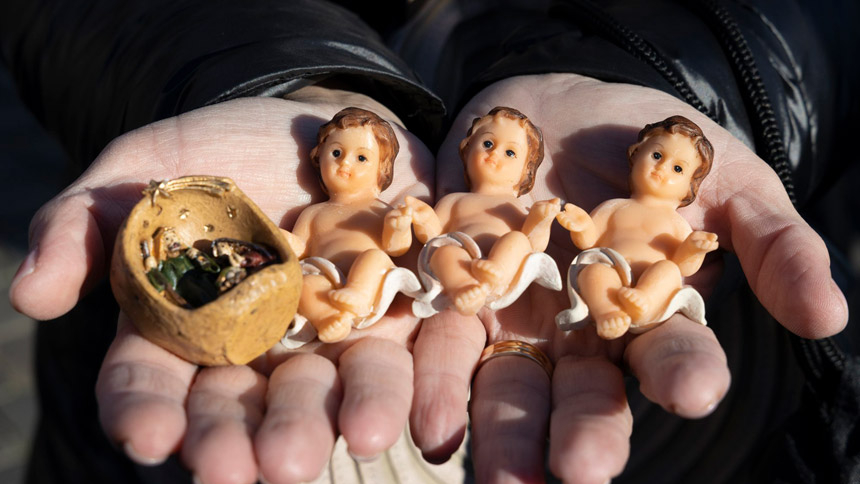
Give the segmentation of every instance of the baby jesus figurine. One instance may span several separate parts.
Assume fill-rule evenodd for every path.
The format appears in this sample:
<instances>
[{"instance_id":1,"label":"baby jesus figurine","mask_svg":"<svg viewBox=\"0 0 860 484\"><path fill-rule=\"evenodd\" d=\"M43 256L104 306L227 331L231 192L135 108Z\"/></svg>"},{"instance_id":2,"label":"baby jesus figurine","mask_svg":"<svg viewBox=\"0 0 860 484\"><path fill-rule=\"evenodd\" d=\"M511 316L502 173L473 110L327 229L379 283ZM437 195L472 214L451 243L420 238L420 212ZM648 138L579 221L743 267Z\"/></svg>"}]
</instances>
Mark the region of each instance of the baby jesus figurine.
<instances>
[{"instance_id":1,"label":"baby jesus figurine","mask_svg":"<svg viewBox=\"0 0 860 484\"><path fill-rule=\"evenodd\" d=\"M644 331L648 326L662 322L678 310L704 324L704 304L699 294L689 287L682 288L682 278L696 273L702 264L705 254L718 248L716 234L693 230L676 209L689 204L695 199L698 187L710 170L713 158L713 148L697 125L682 116L673 116L663 121L645 126L639 133L637 142L628 149L631 198L604 201L590 214L569 203L556 218L569 231L574 245L584 251L572 263L568 281L573 309L558 314L556 321L564 330L576 327L589 313L596 325L598 334L605 339L618 338L628 331ZM577 307L576 296L580 295L585 307Z\"/></svg>"},{"instance_id":2,"label":"baby jesus figurine","mask_svg":"<svg viewBox=\"0 0 860 484\"><path fill-rule=\"evenodd\" d=\"M362 327L371 324L384 314L396 291L415 292L421 288L416 276L409 270L396 267L389 255L402 255L410 245L397 245L397 239L404 240L396 231L383 229L385 215L392 208L377 197L390 185L393 175L393 166L399 147L394 131L388 123L372 112L357 108L345 108L319 129L317 144L309 154L323 189L329 196L328 201L309 206L301 212L292 232L283 231L290 245L302 262L303 286L298 308L297 321L301 327L306 321L311 323L321 342L337 342L347 337L353 326ZM385 295L385 280L396 270L400 281L396 288ZM291 346L288 341L289 333L283 344ZM303 328L292 328L293 333Z\"/></svg>"},{"instance_id":3,"label":"baby jesus figurine","mask_svg":"<svg viewBox=\"0 0 860 484\"><path fill-rule=\"evenodd\" d=\"M408 227L412 223L417 239L426 244L419 258L419 272L426 291L417 297L412 309L416 316L426 317L450 305L463 315L473 315L488 302L496 301L495 309L510 304L533 281L560 291L561 282L555 262L543 253L548 244L552 222L561 209L559 199L537 202L529 209L517 198L532 189L536 172L543 158L543 143L541 131L524 115L515 109L497 106L485 116L475 119L459 149L470 192L448 194L437 203L435 210L425 203L411 197L406 197L406 203L389 213L387 225L407 238L412 237ZM531 265L539 270L523 277L524 260L536 253L544 256Z\"/></svg>"}]
</instances>

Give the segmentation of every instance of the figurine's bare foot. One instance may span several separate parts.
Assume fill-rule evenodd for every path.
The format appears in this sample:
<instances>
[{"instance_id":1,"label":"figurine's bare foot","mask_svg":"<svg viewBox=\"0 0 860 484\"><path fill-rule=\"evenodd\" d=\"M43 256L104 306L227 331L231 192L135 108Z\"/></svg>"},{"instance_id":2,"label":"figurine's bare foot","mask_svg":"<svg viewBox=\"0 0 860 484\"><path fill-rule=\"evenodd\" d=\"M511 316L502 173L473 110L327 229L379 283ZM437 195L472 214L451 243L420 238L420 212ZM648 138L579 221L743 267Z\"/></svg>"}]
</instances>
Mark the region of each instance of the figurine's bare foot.
<instances>
[{"instance_id":1,"label":"figurine's bare foot","mask_svg":"<svg viewBox=\"0 0 860 484\"><path fill-rule=\"evenodd\" d=\"M624 335L630 326L631 320L630 316L622 311L614 311L595 318L595 322L599 336L604 339L615 339Z\"/></svg>"},{"instance_id":2,"label":"figurine's bare foot","mask_svg":"<svg viewBox=\"0 0 860 484\"><path fill-rule=\"evenodd\" d=\"M347 312L342 312L337 315L327 319L317 328L319 340L325 343L332 343L340 341L346 338L350 333L355 314Z\"/></svg>"},{"instance_id":3,"label":"figurine's bare foot","mask_svg":"<svg viewBox=\"0 0 860 484\"><path fill-rule=\"evenodd\" d=\"M478 281L487 285L493 290L498 289L503 282L504 276L504 271L496 262L485 259L474 259L471 263L471 273Z\"/></svg>"},{"instance_id":4,"label":"figurine's bare foot","mask_svg":"<svg viewBox=\"0 0 860 484\"><path fill-rule=\"evenodd\" d=\"M489 291L486 285L480 284L464 288L453 295L453 304L457 311L463 315L473 315L477 313L484 304Z\"/></svg>"},{"instance_id":5,"label":"figurine's bare foot","mask_svg":"<svg viewBox=\"0 0 860 484\"><path fill-rule=\"evenodd\" d=\"M628 287L622 287L617 290L617 295L619 302L622 307L632 320L637 320L643 316L650 308L650 299L646 293L639 289Z\"/></svg>"},{"instance_id":6,"label":"figurine's bare foot","mask_svg":"<svg viewBox=\"0 0 860 484\"><path fill-rule=\"evenodd\" d=\"M346 311L362 317L368 316L372 309L372 305L370 301L370 297L366 294L356 289L348 287L331 290L328 294L330 300L334 306L343 311Z\"/></svg>"}]
</instances>

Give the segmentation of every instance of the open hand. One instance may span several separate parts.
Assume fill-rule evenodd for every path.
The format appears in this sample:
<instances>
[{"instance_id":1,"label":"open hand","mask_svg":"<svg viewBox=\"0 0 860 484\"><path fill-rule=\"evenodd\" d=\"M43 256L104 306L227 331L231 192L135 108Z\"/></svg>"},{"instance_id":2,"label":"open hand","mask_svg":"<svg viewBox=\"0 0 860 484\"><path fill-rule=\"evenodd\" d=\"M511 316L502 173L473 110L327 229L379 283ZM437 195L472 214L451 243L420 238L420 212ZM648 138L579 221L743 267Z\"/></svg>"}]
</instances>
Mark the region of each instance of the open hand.
<instances>
[{"instance_id":1,"label":"open hand","mask_svg":"<svg viewBox=\"0 0 860 484\"><path fill-rule=\"evenodd\" d=\"M552 198L554 199L535 202L530 209L529 213L536 213L542 221L554 219L560 213L560 199L556 198Z\"/></svg>"},{"instance_id":2,"label":"open hand","mask_svg":"<svg viewBox=\"0 0 860 484\"><path fill-rule=\"evenodd\" d=\"M120 316L118 333L102 365L97 390L102 425L109 437L120 444L137 461L154 465L178 450L185 464L204 484L254 482L262 475L270 483L303 481L317 477L329 456L336 436L343 433L353 456L372 457L388 447L400 436L408 414L412 392L412 369L409 345L418 322L401 304L370 329L358 331L339 345L310 344L298 351L272 351L249 366L198 368L142 338L125 315ZM308 87L288 100L265 98L242 99L204 108L141 128L115 140L77 181L39 210L31 225L31 253L9 290L14 308L37 319L50 319L66 313L93 284L105 275L117 230L149 181L197 174L228 176L277 224L289 229L304 206L324 198L306 158L320 125L349 104L370 109L391 121L397 118L366 96ZM402 128L396 128L402 149L391 187L383 195L392 201L408 193L426 197L432 178L432 157L421 143ZM48 301L37 294L52 294Z\"/></svg>"},{"instance_id":3,"label":"open hand","mask_svg":"<svg viewBox=\"0 0 860 484\"><path fill-rule=\"evenodd\" d=\"M566 203L563 210L558 214L557 219L561 226L570 232L577 233L583 232L587 228L590 221L590 215L582 209L571 203Z\"/></svg>"},{"instance_id":4,"label":"open hand","mask_svg":"<svg viewBox=\"0 0 860 484\"><path fill-rule=\"evenodd\" d=\"M716 234L703 231L693 231L687 238L684 243L688 244L695 249L695 252L700 253L706 253L711 252L719 248L718 237Z\"/></svg>"},{"instance_id":5,"label":"open hand","mask_svg":"<svg viewBox=\"0 0 860 484\"><path fill-rule=\"evenodd\" d=\"M483 310L475 317L464 317L448 310L424 322L413 349L416 385L411 421L413 436L427 459L444 460L457 446L465 433L467 401L470 387L474 461L478 482L542 482L546 453L552 473L566 482L600 484L621 473L628 459L632 417L622 380L626 369L638 377L641 393L670 412L689 418L703 417L713 410L729 388L730 377L724 352L711 330L677 315L650 332L607 342L597 337L594 327L563 333L555 327L554 315L569 304L565 295L533 286L513 306L494 312ZM830 276L828 254L821 239L796 213L775 173L743 144L688 105L661 92L631 85L606 83L571 74L514 77L487 87L462 109L437 157L437 196L464 189L456 147L471 120L500 105L519 109L543 130L546 156L529 199L538 200L558 196L590 211L603 200L629 196L626 150L644 125L680 113L701 126L717 151L713 167L693 204L679 211L693 227L717 234L722 248L736 252L750 285L764 306L790 331L807 338L825 337L840 331L847 321L846 301ZM472 376L483 346L508 339L527 341L542 349L556 365L551 381L537 364L525 358L497 358L487 362ZM563 230L554 231L547 252L558 261L562 274L577 251ZM719 259L708 259L698 273L686 281L707 295L719 277ZM577 227L578 211L568 207L559 221Z\"/></svg>"}]
</instances>

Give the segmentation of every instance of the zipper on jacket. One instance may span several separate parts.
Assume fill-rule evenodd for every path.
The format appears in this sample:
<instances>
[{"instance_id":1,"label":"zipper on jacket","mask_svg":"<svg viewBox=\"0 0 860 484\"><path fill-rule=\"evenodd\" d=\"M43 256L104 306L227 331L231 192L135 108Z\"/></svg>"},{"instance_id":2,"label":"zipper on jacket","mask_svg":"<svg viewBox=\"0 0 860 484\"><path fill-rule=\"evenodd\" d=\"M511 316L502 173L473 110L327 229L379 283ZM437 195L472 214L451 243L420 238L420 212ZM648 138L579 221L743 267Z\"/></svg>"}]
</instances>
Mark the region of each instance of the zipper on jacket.
<instances>
[{"instance_id":1,"label":"zipper on jacket","mask_svg":"<svg viewBox=\"0 0 860 484\"><path fill-rule=\"evenodd\" d=\"M760 75L753 55L736 21L722 4L714 0L693 0L686 2L708 25L717 37L730 61L742 95L747 106L747 111L750 115L757 147L757 152L776 172L783 184L793 204L797 204L792 174L782 137L771 102Z\"/></svg>"},{"instance_id":2,"label":"zipper on jacket","mask_svg":"<svg viewBox=\"0 0 860 484\"><path fill-rule=\"evenodd\" d=\"M677 70L669 63L663 57L649 42L636 33L619 22L591 0L571 0L554 6L551 13L558 13L569 18L574 22L597 33L635 57L649 65L671 84L682 99L715 122L719 124L715 116L699 98Z\"/></svg>"}]
</instances>

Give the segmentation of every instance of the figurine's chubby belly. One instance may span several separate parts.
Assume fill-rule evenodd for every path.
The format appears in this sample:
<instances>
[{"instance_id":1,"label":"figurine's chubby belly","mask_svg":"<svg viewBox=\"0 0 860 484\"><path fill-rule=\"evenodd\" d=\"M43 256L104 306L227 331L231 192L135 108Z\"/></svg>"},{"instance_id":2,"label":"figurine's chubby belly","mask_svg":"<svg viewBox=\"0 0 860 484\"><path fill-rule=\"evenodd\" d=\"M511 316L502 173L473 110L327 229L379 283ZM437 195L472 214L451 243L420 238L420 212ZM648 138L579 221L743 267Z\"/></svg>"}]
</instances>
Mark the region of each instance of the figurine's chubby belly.
<instances>
[{"instance_id":1,"label":"figurine's chubby belly","mask_svg":"<svg viewBox=\"0 0 860 484\"><path fill-rule=\"evenodd\" d=\"M488 253L494 242L503 235L521 228L526 218L526 210L515 197L481 195L469 193L462 194L458 193L445 197L455 197L449 220L443 220L444 233L457 231L465 233L474 239L484 253ZM441 206L445 199L439 202Z\"/></svg>"},{"instance_id":2,"label":"figurine's chubby belly","mask_svg":"<svg viewBox=\"0 0 860 484\"><path fill-rule=\"evenodd\" d=\"M668 244L653 243L646 243L639 239L633 239L620 237L606 240L602 238L597 245L599 247L609 247L621 254L630 265L634 280L638 278L639 274L646 268L656 262L663 260L669 260L674 249L667 247Z\"/></svg>"},{"instance_id":3,"label":"figurine's chubby belly","mask_svg":"<svg viewBox=\"0 0 860 484\"><path fill-rule=\"evenodd\" d=\"M380 249L380 241L368 234L352 231L339 234L337 230L333 230L323 236L319 236L311 240L312 246L309 252L311 255L328 259L342 271L347 274L355 259L362 253L371 249Z\"/></svg>"},{"instance_id":4,"label":"figurine's chubby belly","mask_svg":"<svg viewBox=\"0 0 860 484\"><path fill-rule=\"evenodd\" d=\"M381 249L381 235L383 227L384 212L380 210L383 204L374 202L370 207L360 205L356 207L333 204L320 204L323 209L317 211L313 219L309 236L307 254L312 256L321 257L329 260L341 270L347 273L356 257L368 249Z\"/></svg>"},{"instance_id":5,"label":"figurine's chubby belly","mask_svg":"<svg viewBox=\"0 0 860 484\"><path fill-rule=\"evenodd\" d=\"M464 223L450 228L450 231L457 231L465 233L471 237L479 246L483 254L488 254L494 243L502 236L516 229L511 227L507 222L503 220L495 219L484 212L481 217L477 217Z\"/></svg>"}]
</instances>

